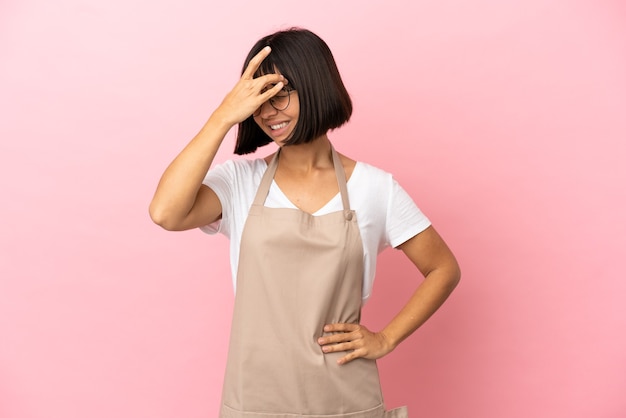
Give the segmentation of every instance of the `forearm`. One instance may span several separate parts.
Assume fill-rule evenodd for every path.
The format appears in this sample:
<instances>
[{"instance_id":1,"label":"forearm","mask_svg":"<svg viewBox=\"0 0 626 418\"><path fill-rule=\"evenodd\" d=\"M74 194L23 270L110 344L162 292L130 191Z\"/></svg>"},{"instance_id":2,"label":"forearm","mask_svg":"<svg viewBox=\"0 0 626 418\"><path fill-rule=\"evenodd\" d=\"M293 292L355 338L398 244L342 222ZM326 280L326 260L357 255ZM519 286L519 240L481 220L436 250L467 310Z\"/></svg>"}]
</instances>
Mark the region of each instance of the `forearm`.
<instances>
[{"instance_id":1,"label":"forearm","mask_svg":"<svg viewBox=\"0 0 626 418\"><path fill-rule=\"evenodd\" d=\"M209 169L220 146L226 134L233 125L221 119L219 114L214 113L199 132L170 164L165 171L160 180L150 206L150 216L158 223L162 223L165 219L169 222L176 222L184 218L189 212L193 206L199 189L206 174Z\"/></svg>"},{"instance_id":2,"label":"forearm","mask_svg":"<svg viewBox=\"0 0 626 418\"><path fill-rule=\"evenodd\" d=\"M442 304L450 294L458 282L460 273L455 262L452 258L449 266L432 270L414 293L408 302L390 323L381 332L373 332L363 325L350 323L339 323L329 324L324 327L325 333L335 333L318 339L324 353L343 351L348 353L338 360L338 364L344 364L360 357L371 359L378 359L393 351L398 344L405 339L425 322Z\"/></svg>"},{"instance_id":3,"label":"forearm","mask_svg":"<svg viewBox=\"0 0 626 418\"><path fill-rule=\"evenodd\" d=\"M457 265L455 264L438 268L429 273L415 291L407 303L386 327L380 332L389 346L390 351L394 349L401 342L409 336L430 318L446 300L456 286L460 278L460 273Z\"/></svg>"},{"instance_id":4,"label":"forearm","mask_svg":"<svg viewBox=\"0 0 626 418\"><path fill-rule=\"evenodd\" d=\"M252 58L239 81L227 95L202 129L166 169L160 181L150 206L150 215L154 222L168 229L187 229L214 221L221 215L221 205L215 193L209 189L201 190L202 182L227 132L236 124L242 122L252 115L254 111L280 91L287 82L281 74L268 74L254 78L254 74L263 60L271 51L269 45Z\"/></svg>"}]
</instances>

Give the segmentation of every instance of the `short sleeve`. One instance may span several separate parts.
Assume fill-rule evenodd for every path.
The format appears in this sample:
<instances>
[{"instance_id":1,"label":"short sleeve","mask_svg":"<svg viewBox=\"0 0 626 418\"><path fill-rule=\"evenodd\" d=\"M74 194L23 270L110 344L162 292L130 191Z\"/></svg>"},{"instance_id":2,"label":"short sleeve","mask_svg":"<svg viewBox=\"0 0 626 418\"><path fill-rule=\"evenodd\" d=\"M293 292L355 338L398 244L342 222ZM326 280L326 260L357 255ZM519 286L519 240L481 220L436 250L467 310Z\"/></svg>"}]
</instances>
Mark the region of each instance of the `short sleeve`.
<instances>
[{"instance_id":1,"label":"short sleeve","mask_svg":"<svg viewBox=\"0 0 626 418\"><path fill-rule=\"evenodd\" d=\"M421 211L409 195L399 184L394 178L393 180L388 203L386 223L386 240L389 245L395 248L413 237L428 228L432 223Z\"/></svg>"},{"instance_id":2,"label":"short sleeve","mask_svg":"<svg viewBox=\"0 0 626 418\"><path fill-rule=\"evenodd\" d=\"M203 183L214 191L220 201L222 208L222 218L208 225L199 227L204 232L210 234L222 233L227 236L230 236L228 217L232 214L233 196L233 186L236 171L232 159L212 168L204 178Z\"/></svg>"}]
</instances>

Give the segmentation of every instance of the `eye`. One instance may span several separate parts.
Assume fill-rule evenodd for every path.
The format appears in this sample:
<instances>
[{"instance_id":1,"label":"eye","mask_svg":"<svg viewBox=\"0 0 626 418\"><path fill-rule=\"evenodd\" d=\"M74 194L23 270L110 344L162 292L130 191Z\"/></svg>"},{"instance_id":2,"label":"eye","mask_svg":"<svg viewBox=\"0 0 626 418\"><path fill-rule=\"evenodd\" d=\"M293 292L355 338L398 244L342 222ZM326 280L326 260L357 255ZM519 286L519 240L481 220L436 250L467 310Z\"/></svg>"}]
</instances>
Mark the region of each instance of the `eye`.
<instances>
[{"instance_id":1,"label":"eye","mask_svg":"<svg viewBox=\"0 0 626 418\"><path fill-rule=\"evenodd\" d=\"M278 93L277 93L275 97L285 97L289 95L289 90L285 88L284 88Z\"/></svg>"}]
</instances>

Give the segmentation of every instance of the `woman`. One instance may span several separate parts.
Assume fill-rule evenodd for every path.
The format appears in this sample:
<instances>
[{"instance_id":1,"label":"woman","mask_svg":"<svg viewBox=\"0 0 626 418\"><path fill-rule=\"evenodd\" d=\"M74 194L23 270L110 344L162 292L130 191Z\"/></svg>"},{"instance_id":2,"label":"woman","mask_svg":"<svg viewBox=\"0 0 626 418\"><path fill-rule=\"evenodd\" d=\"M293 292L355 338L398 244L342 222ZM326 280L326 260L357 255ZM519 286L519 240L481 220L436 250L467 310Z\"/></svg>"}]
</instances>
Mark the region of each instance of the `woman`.
<instances>
[{"instance_id":1,"label":"woman","mask_svg":"<svg viewBox=\"0 0 626 418\"><path fill-rule=\"evenodd\" d=\"M292 29L263 37L249 52L241 78L199 132L167 168L159 184L150 207L151 218L168 231L200 227L208 233L222 232L231 239L231 264L236 292L230 347L223 392L222 418L242 418L261 413L267 418L291 415L375 417L407 415L404 408L385 412L375 360L389 353L435 312L458 283L460 272L454 256L423 214L388 173L335 152L326 133L344 124L351 115L352 105L327 44L308 30ZM401 249L425 277L407 304L383 330L375 333L359 323L362 302L369 297L375 269L376 254L388 245ZM236 154L249 153L273 141L280 150L264 159L230 161L210 169L215 155L227 132L238 123Z\"/></svg>"}]
</instances>

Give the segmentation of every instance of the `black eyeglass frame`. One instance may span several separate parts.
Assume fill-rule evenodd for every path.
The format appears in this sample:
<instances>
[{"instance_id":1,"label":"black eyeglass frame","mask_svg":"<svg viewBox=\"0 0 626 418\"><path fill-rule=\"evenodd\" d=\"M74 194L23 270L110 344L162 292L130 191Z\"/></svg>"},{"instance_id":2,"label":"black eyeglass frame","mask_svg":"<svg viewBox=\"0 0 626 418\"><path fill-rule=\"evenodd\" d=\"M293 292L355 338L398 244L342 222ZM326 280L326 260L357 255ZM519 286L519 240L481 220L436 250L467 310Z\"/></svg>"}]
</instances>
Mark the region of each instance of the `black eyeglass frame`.
<instances>
[{"instance_id":1,"label":"black eyeglass frame","mask_svg":"<svg viewBox=\"0 0 626 418\"><path fill-rule=\"evenodd\" d=\"M268 101L273 108L278 111L282 111L287 109L289 107L290 103L290 96L291 92L295 91L295 89L285 86L279 93L268 100ZM275 105L274 102L276 97L280 95L283 91L287 92L287 96L280 96L280 98L288 97L287 98L287 103L284 107L280 108ZM253 113L253 116L258 116L260 113L262 105Z\"/></svg>"}]
</instances>

